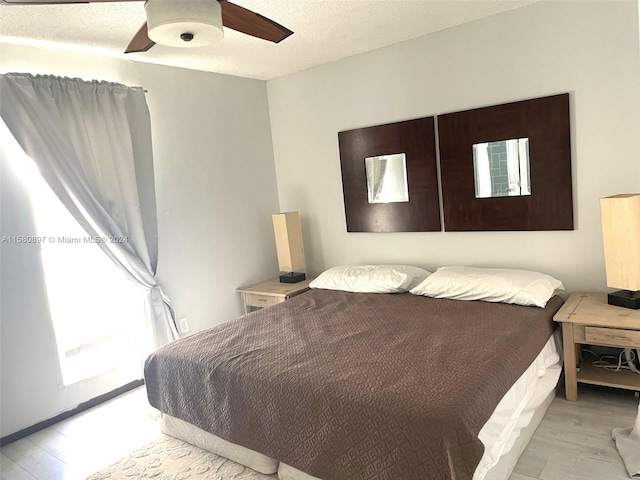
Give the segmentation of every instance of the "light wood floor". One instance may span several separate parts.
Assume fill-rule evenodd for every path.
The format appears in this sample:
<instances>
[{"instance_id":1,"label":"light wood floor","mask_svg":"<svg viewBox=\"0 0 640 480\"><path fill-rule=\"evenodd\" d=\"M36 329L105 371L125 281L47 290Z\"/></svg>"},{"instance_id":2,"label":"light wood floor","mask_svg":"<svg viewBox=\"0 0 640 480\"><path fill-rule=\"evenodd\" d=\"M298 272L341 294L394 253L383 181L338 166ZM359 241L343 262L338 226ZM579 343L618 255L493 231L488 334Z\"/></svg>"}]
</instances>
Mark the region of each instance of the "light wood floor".
<instances>
[{"instance_id":1,"label":"light wood floor","mask_svg":"<svg viewBox=\"0 0 640 480\"><path fill-rule=\"evenodd\" d=\"M146 401L144 386L105 404L71 418L0 449L0 470L2 480L80 480L125 456L129 452L150 441L160 434L159 424ZM622 480L628 478L610 435L612 428L633 425L639 401L629 392L610 389L598 389L580 386L578 402L565 402L562 392L556 397L509 480Z\"/></svg>"},{"instance_id":2,"label":"light wood floor","mask_svg":"<svg viewBox=\"0 0 640 480\"><path fill-rule=\"evenodd\" d=\"M564 392L559 392L519 461L510 480L623 480L629 478L610 435L613 428L633 426L638 409L638 399L629 391L602 388L580 385L578 391L578 402L569 402L564 399Z\"/></svg>"},{"instance_id":3,"label":"light wood floor","mask_svg":"<svg viewBox=\"0 0 640 480\"><path fill-rule=\"evenodd\" d=\"M83 480L89 475L123 458L127 453L140 447L160 435L160 426L155 414L148 405L144 387L140 387L117 398L67 419L39 432L0 448L0 471L2 480Z\"/></svg>"}]
</instances>

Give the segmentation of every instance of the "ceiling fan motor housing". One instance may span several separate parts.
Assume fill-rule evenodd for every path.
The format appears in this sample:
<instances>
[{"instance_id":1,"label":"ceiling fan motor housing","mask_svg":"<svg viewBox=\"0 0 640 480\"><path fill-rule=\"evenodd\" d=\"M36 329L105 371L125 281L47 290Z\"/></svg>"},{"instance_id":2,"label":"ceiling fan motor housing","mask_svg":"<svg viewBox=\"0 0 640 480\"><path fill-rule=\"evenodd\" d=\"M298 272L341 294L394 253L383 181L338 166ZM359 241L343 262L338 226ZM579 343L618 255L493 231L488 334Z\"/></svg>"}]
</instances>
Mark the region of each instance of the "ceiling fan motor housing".
<instances>
[{"instance_id":1,"label":"ceiling fan motor housing","mask_svg":"<svg viewBox=\"0 0 640 480\"><path fill-rule=\"evenodd\" d=\"M170 46L183 47L197 47L210 44L221 40L224 36L220 3L216 0L148 0L145 4L149 38L156 43Z\"/></svg>"}]
</instances>

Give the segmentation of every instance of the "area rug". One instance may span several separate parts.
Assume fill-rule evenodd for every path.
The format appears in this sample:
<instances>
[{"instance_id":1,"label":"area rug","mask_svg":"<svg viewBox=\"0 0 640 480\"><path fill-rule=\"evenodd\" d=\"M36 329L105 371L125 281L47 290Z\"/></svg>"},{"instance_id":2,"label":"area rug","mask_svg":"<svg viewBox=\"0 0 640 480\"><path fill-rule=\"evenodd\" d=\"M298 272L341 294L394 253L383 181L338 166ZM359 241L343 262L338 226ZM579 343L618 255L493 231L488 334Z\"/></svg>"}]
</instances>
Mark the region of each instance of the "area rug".
<instances>
[{"instance_id":1,"label":"area rug","mask_svg":"<svg viewBox=\"0 0 640 480\"><path fill-rule=\"evenodd\" d=\"M169 480L276 480L278 475L268 475L262 474L224 458L166 435L161 435L158 439L134 451L120 461L90 476L86 480L136 480L140 479Z\"/></svg>"}]
</instances>

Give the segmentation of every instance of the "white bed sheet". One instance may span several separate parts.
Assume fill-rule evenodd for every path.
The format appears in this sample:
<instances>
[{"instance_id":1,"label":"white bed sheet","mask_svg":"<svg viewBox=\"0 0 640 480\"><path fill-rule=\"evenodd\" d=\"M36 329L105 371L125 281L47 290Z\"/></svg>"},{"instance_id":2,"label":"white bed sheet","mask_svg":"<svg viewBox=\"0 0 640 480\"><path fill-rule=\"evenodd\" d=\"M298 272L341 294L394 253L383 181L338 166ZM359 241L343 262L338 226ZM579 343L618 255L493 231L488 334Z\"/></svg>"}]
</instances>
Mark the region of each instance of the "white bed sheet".
<instances>
[{"instance_id":1,"label":"white bed sheet","mask_svg":"<svg viewBox=\"0 0 640 480\"><path fill-rule=\"evenodd\" d=\"M555 389L558 383L562 367L562 361L560 337L560 332L558 328L547 342L535 360L511 388L499 403L488 421L479 432L479 438L485 447L485 451L473 476L473 480L483 480L490 469L497 464L501 456L509 452L522 429L529 424L537 408L543 404L549 393Z\"/></svg>"},{"instance_id":2,"label":"white bed sheet","mask_svg":"<svg viewBox=\"0 0 640 480\"><path fill-rule=\"evenodd\" d=\"M557 385L562 366L559 329L555 331L537 357L501 400L488 421L479 432L479 438L485 447L485 451L473 476L473 480L481 480L499 478L491 474L502 457L507 455L517 441L521 431L528 426L541 407L548 407L548 400ZM176 418L162 413L162 432L232 460L263 473L274 473L277 468L280 480L319 480L314 477L292 467L259 453L229 442Z\"/></svg>"}]
</instances>

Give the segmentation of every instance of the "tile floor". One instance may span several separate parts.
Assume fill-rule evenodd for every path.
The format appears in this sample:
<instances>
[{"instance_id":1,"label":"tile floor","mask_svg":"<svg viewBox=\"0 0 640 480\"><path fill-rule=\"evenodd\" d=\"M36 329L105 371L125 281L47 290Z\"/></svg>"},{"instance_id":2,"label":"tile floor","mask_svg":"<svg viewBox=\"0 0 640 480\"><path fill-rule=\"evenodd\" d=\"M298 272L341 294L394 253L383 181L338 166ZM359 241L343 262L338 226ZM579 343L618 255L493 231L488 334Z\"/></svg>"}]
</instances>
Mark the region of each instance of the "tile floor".
<instances>
[{"instance_id":1,"label":"tile floor","mask_svg":"<svg viewBox=\"0 0 640 480\"><path fill-rule=\"evenodd\" d=\"M22 439L0 448L0 479L6 480L83 480L89 475L117 461L131 451L160 435L160 425L155 413L148 404L144 387L140 387L103 404L81 413Z\"/></svg>"}]
</instances>

